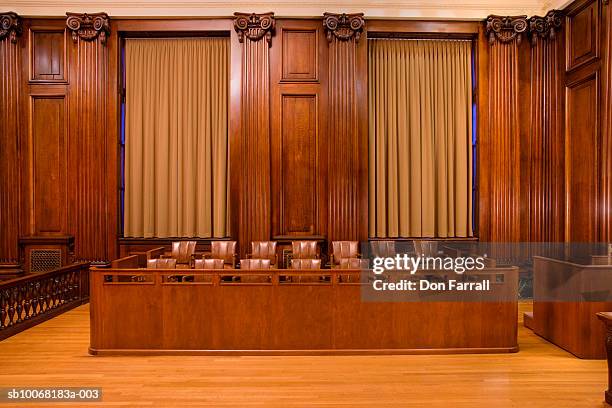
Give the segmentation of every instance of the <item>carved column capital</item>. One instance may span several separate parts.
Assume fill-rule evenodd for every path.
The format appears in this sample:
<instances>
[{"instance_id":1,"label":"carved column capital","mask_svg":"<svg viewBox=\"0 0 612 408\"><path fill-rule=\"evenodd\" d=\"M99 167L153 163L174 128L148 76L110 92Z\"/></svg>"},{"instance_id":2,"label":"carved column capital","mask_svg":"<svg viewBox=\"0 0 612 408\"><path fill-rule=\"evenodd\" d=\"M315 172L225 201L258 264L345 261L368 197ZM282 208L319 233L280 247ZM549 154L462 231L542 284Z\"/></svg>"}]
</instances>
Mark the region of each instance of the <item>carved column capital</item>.
<instances>
[{"instance_id":1,"label":"carved column capital","mask_svg":"<svg viewBox=\"0 0 612 408\"><path fill-rule=\"evenodd\" d=\"M323 23L326 33L328 41L331 42L334 37L341 41L346 41L350 39L354 36L357 42L360 38L361 34L365 25L364 14L360 13L348 14L344 13L340 14L330 13L324 13Z\"/></svg>"},{"instance_id":2,"label":"carved column capital","mask_svg":"<svg viewBox=\"0 0 612 408\"><path fill-rule=\"evenodd\" d=\"M527 15L517 16L504 16L490 15L486 20L486 33L489 38L490 45L492 44L497 40L503 43L507 43L517 39L517 42L520 44L522 40L522 36L528 29Z\"/></svg>"},{"instance_id":3,"label":"carved column capital","mask_svg":"<svg viewBox=\"0 0 612 408\"><path fill-rule=\"evenodd\" d=\"M554 40L556 36L556 32L561 28L562 22L563 12L558 10L551 10L544 17L534 16L529 19L529 34L532 40L532 44L535 44L535 39L539 36L540 38Z\"/></svg>"},{"instance_id":4,"label":"carved column capital","mask_svg":"<svg viewBox=\"0 0 612 408\"><path fill-rule=\"evenodd\" d=\"M16 13L12 12L9 12L0 14L0 40L9 37L12 43L17 43L17 36L22 33L22 22L20 17Z\"/></svg>"},{"instance_id":5,"label":"carved column capital","mask_svg":"<svg viewBox=\"0 0 612 408\"><path fill-rule=\"evenodd\" d=\"M275 21L273 12L261 14L251 13L244 13L236 12L234 15L234 28L238 35L239 42L243 43L245 37L252 41L258 41L265 36L268 45L271 45L272 37L275 30Z\"/></svg>"},{"instance_id":6,"label":"carved column capital","mask_svg":"<svg viewBox=\"0 0 612 408\"><path fill-rule=\"evenodd\" d=\"M67 18L66 24L68 29L72 31L72 38L75 43L79 38L85 41L92 41L99 37L101 43L105 44L110 31L109 16L105 13L94 13L90 14L86 13L74 13L66 12Z\"/></svg>"}]
</instances>

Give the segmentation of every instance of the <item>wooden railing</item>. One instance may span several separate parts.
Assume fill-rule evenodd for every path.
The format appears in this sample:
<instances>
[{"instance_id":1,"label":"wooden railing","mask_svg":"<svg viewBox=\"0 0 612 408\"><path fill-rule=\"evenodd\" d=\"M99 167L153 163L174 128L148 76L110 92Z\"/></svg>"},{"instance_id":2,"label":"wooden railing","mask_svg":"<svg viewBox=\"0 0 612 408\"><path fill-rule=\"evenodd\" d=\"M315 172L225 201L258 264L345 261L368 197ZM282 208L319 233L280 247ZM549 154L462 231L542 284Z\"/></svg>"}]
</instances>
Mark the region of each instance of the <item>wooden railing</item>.
<instances>
[{"instance_id":1,"label":"wooden railing","mask_svg":"<svg viewBox=\"0 0 612 408\"><path fill-rule=\"evenodd\" d=\"M33 273L23 277L6 281L0 283L0 341L7 338L88 301L89 297L89 263L78 263L50 271L41 273Z\"/></svg>"}]
</instances>

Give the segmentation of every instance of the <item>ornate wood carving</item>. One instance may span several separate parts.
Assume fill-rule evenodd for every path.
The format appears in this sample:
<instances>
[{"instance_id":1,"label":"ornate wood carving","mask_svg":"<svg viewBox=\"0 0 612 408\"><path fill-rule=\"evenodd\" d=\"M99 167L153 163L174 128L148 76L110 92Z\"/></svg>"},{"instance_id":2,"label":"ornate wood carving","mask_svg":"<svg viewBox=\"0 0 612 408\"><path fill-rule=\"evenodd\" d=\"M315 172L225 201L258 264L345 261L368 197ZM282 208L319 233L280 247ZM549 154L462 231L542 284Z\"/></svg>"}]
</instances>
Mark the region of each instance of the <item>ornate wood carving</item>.
<instances>
[{"instance_id":1,"label":"ornate wood carving","mask_svg":"<svg viewBox=\"0 0 612 408\"><path fill-rule=\"evenodd\" d=\"M91 14L85 13L71 13L66 13L67 17L66 25L72 32L72 38L74 42L77 42L79 38L86 41L91 41L99 37L101 43L105 45L108 34L110 36L110 29L109 18L106 13L95 13Z\"/></svg>"},{"instance_id":2,"label":"ornate wood carving","mask_svg":"<svg viewBox=\"0 0 612 408\"><path fill-rule=\"evenodd\" d=\"M270 240L271 216L270 125L270 66L269 62L271 30L274 26L273 13L263 15L236 13L238 17L235 22L239 40L242 36L242 66L241 81L242 87L240 111L241 120L236 153L238 162L239 178L238 196L239 206L237 233L241 254L245 255L250 249L250 242L257 240ZM265 36L267 41L259 41ZM249 41L244 41L245 36Z\"/></svg>"},{"instance_id":3,"label":"ornate wood carving","mask_svg":"<svg viewBox=\"0 0 612 408\"><path fill-rule=\"evenodd\" d=\"M0 41L7 37L9 38L12 43L17 43L17 36L21 34L22 30L22 22L20 17L16 13L11 12L0 14Z\"/></svg>"},{"instance_id":4,"label":"ornate wood carving","mask_svg":"<svg viewBox=\"0 0 612 408\"><path fill-rule=\"evenodd\" d=\"M560 58L563 41L552 41L545 29L541 34L532 35L530 78L530 115L527 146L529 177L529 240L535 242L559 242L564 240L565 197L564 192L565 180L563 172L564 164L564 147L562 106L564 98L563 91L563 78ZM553 31L553 27L548 28Z\"/></svg>"},{"instance_id":5,"label":"ornate wood carving","mask_svg":"<svg viewBox=\"0 0 612 408\"><path fill-rule=\"evenodd\" d=\"M563 172L565 158L562 116L563 96L563 85L562 63L559 58L562 42L550 41L551 36L546 33L532 36L530 80L531 91L530 98L529 142L526 147L529 160L529 240L536 242L563 242L564 232L565 194L564 190L565 180Z\"/></svg>"},{"instance_id":6,"label":"ornate wood carving","mask_svg":"<svg viewBox=\"0 0 612 408\"><path fill-rule=\"evenodd\" d=\"M330 13L324 13L323 24L326 32L327 40L331 42L334 37L341 41L347 41L354 37L355 41L359 41L360 37L365 25L364 14L360 13L348 14L344 13L340 14Z\"/></svg>"},{"instance_id":7,"label":"ornate wood carving","mask_svg":"<svg viewBox=\"0 0 612 408\"><path fill-rule=\"evenodd\" d=\"M275 28L274 12L261 14L251 13L245 13L235 12L234 27L238 35L238 40L242 43L245 37L250 40L256 42L265 36L266 41L270 47Z\"/></svg>"},{"instance_id":8,"label":"ornate wood carving","mask_svg":"<svg viewBox=\"0 0 612 408\"><path fill-rule=\"evenodd\" d=\"M480 219L479 230L481 240L495 242L514 242L520 240L521 224L521 190L525 188L521 181L521 129L519 79L519 50L518 41L505 42L501 41L488 48L488 83L487 102L488 124L481 134L479 142L480 147L479 156L480 169L479 190ZM504 163L503 167L498 163Z\"/></svg>"},{"instance_id":9,"label":"ornate wood carving","mask_svg":"<svg viewBox=\"0 0 612 408\"><path fill-rule=\"evenodd\" d=\"M505 16L489 15L486 21L486 33L489 39L490 44L493 44L497 40L503 43L507 43L516 39L519 44L521 43L523 34L527 32L528 26L527 15L517 16Z\"/></svg>"},{"instance_id":10,"label":"ornate wood carving","mask_svg":"<svg viewBox=\"0 0 612 408\"><path fill-rule=\"evenodd\" d=\"M116 233L115 207L112 197L117 193L111 187L116 177L116 167L108 149L117 142L110 139L110 131L108 123L109 95L109 49L101 43L106 39L101 34L90 39L75 42L68 63L71 81L68 97L68 193L67 214L69 214L66 233L75 236L75 260L99 263L107 263L112 259Z\"/></svg>"},{"instance_id":11,"label":"ornate wood carving","mask_svg":"<svg viewBox=\"0 0 612 408\"><path fill-rule=\"evenodd\" d=\"M85 263L72 265L46 272L32 274L0 284L0 340L5 339L26 329L49 319L63 312L85 303L89 297L89 265Z\"/></svg>"},{"instance_id":12,"label":"ornate wood carving","mask_svg":"<svg viewBox=\"0 0 612 408\"><path fill-rule=\"evenodd\" d=\"M529 34L532 40L532 45L535 45L537 37L553 40L556 38L556 32L561 29L563 13L558 10L551 10L544 17L534 16L529 19Z\"/></svg>"},{"instance_id":13,"label":"ornate wood carving","mask_svg":"<svg viewBox=\"0 0 612 408\"><path fill-rule=\"evenodd\" d=\"M367 153L368 145L367 130L362 127L367 121L359 119L367 116L367 105L361 102L367 99L367 86L362 82L362 78L367 78L366 42L358 43L356 36L347 38L333 34L329 43L328 116L328 134L327 138L328 152L328 214L328 240L367 240L367 196L368 192Z\"/></svg>"},{"instance_id":14,"label":"ornate wood carving","mask_svg":"<svg viewBox=\"0 0 612 408\"><path fill-rule=\"evenodd\" d=\"M21 65L22 57L22 47L16 46L12 43L11 34L7 34L0 42L0 263L14 264L18 263L18 252L17 239L19 235L21 198L20 191L20 180L19 145L24 126L20 126L20 106L23 100L21 91L22 73Z\"/></svg>"}]
</instances>

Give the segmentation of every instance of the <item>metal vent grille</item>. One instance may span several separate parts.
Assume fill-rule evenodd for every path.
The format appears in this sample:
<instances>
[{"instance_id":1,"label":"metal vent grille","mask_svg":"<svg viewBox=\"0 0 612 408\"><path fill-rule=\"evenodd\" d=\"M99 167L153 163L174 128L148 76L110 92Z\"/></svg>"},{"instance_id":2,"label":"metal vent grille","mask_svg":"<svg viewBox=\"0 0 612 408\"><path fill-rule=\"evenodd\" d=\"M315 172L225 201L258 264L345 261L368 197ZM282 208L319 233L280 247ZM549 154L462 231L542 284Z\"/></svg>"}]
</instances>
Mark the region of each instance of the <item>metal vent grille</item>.
<instances>
[{"instance_id":1,"label":"metal vent grille","mask_svg":"<svg viewBox=\"0 0 612 408\"><path fill-rule=\"evenodd\" d=\"M30 272L41 272L56 269L61 267L61 249L32 249L30 252Z\"/></svg>"},{"instance_id":2,"label":"metal vent grille","mask_svg":"<svg viewBox=\"0 0 612 408\"><path fill-rule=\"evenodd\" d=\"M282 252L282 260L283 264L278 267L282 267L288 269L290 268L293 255L291 249L283 249Z\"/></svg>"}]
</instances>

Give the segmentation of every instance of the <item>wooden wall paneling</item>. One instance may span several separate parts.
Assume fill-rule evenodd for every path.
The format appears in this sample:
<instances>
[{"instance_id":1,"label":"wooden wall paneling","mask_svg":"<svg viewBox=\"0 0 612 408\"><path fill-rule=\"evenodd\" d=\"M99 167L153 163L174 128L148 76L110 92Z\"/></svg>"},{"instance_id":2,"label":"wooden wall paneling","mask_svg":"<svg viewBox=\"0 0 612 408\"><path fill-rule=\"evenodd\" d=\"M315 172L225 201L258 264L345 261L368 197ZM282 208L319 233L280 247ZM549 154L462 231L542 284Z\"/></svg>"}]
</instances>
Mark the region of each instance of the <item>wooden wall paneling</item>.
<instances>
[{"instance_id":1,"label":"wooden wall paneling","mask_svg":"<svg viewBox=\"0 0 612 408\"><path fill-rule=\"evenodd\" d=\"M0 172L0 263L14 264L18 263L18 247L17 242L20 226L20 166L19 162L20 152L19 146L22 128L20 124L21 88L22 76L21 72L22 50L25 39L21 36L22 28L22 22L20 17L13 13L0 14L1 27L10 27L5 30L0 30Z\"/></svg>"},{"instance_id":2,"label":"wooden wall paneling","mask_svg":"<svg viewBox=\"0 0 612 408\"><path fill-rule=\"evenodd\" d=\"M116 241L112 226L116 225L115 207L110 206L108 191L109 178L116 178L116 170L108 156L109 138L108 109L109 54L106 44L110 29L107 16L103 13L89 15L68 13L66 24L72 34L71 49L69 56L70 85L69 92L69 169L68 232L75 236L75 256L77 260L105 263L115 254L110 253L108 240Z\"/></svg>"},{"instance_id":3,"label":"wooden wall paneling","mask_svg":"<svg viewBox=\"0 0 612 408\"><path fill-rule=\"evenodd\" d=\"M327 180L327 153L325 140L327 97L327 45L320 19L312 20L288 20L277 20L277 37L271 49L271 156L272 228L272 236L276 238L326 236L327 218L326 184Z\"/></svg>"},{"instance_id":4,"label":"wooden wall paneling","mask_svg":"<svg viewBox=\"0 0 612 408\"><path fill-rule=\"evenodd\" d=\"M229 192L230 196L229 203L230 223L229 228L233 239L239 241L240 220L242 212L240 201L242 194L242 182L243 178L242 161L242 116L241 112L242 104L242 85L243 55L242 45L238 39L238 33L232 29L230 40L230 59L232 63L230 65L230 84L229 105L228 109L229 119L228 135L229 141ZM238 249L239 253L244 254L243 243L238 242Z\"/></svg>"},{"instance_id":5,"label":"wooden wall paneling","mask_svg":"<svg viewBox=\"0 0 612 408\"><path fill-rule=\"evenodd\" d=\"M49 235L60 235L66 231L66 204L67 178L66 107L65 95L43 95L31 94L30 104L31 116L31 132L29 140L30 148L30 170L31 184L33 234L38 236Z\"/></svg>"},{"instance_id":6,"label":"wooden wall paneling","mask_svg":"<svg viewBox=\"0 0 612 408\"><path fill-rule=\"evenodd\" d=\"M598 188L599 180L598 151L600 147L599 136L600 109L599 100L600 86L599 71L587 69L566 85L566 123L565 127L566 177L566 241L571 242L595 242L598 238Z\"/></svg>"},{"instance_id":7,"label":"wooden wall paneling","mask_svg":"<svg viewBox=\"0 0 612 408\"><path fill-rule=\"evenodd\" d=\"M30 39L29 43L30 63L30 67L29 80L33 82L66 82L65 70L66 62L66 32L64 28L59 29L55 28L36 27L35 29L30 28Z\"/></svg>"},{"instance_id":8,"label":"wooden wall paneling","mask_svg":"<svg viewBox=\"0 0 612 408\"><path fill-rule=\"evenodd\" d=\"M521 115L520 82L521 75L519 65L522 61L519 57L519 51L527 29L527 16L511 16L507 17L491 16L487 19L486 33L490 44L488 60L488 109L487 128L480 134L481 154L486 156L479 171L479 176L488 175L480 181L480 197L486 194L485 201L480 203L481 218L481 239L496 242L513 242L521 239L521 192L525 187L521 185Z\"/></svg>"},{"instance_id":9,"label":"wooden wall paneling","mask_svg":"<svg viewBox=\"0 0 612 408\"><path fill-rule=\"evenodd\" d=\"M609 1L605 1L603 11L603 20L604 22L602 32L604 36L604 40L602 48L603 62L603 78L602 80L604 105L602 114L601 159L601 191L600 210L601 214L600 229L600 240L604 242L612 242L612 6Z\"/></svg>"},{"instance_id":10,"label":"wooden wall paneling","mask_svg":"<svg viewBox=\"0 0 612 408\"><path fill-rule=\"evenodd\" d=\"M598 0L580 0L573 3L565 10L566 20L565 52L566 56L565 91L565 163L566 207L565 240L569 242L596 242L605 235L604 219L605 215L604 174L605 167L604 156L605 149L602 136L604 128L602 117L604 110L601 103L602 87L601 72L602 62L600 58L605 31L601 25L602 2Z\"/></svg>"},{"instance_id":11,"label":"wooden wall paneling","mask_svg":"<svg viewBox=\"0 0 612 408\"><path fill-rule=\"evenodd\" d=\"M360 39L365 23L362 14L339 14L325 13L323 21L329 46L328 121L328 165L330 169L328 176L328 240L366 240L368 232L368 174L367 151L368 147L367 126L367 43L366 38Z\"/></svg>"},{"instance_id":12,"label":"wooden wall paneling","mask_svg":"<svg viewBox=\"0 0 612 408\"><path fill-rule=\"evenodd\" d=\"M242 44L241 113L240 136L235 140L239 165L233 165L231 170L239 172L238 189L238 227L237 235L241 254L244 255L249 250L250 242L254 240L268 240L271 234L270 183L270 69L269 55L275 26L273 13L259 14L235 13L234 26L237 34L236 38Z\"/></svg>"},{"instance_id":13,"label":"wooden wall paneling","mask_svg":"<svg viewBox=\"0 0 612 408\"><path fill-rule=\"evenodd\" d=\"M474 233L484 242L488 242L490 239L491 212L489 199L490 195L490 187L489 172L482 170L489 167L491 158L489 151L489 138L485 136L488 135L489 124L488 120L489 116L489 105L488 101L489 93L489 57L490 47L488 37L486 33L484 25L480 25L478 33L477 46L477 87L476 91L477 103L477 147L476 162L477 198L474 203L475 207L475 215L477 222Z\"/></svg>"},{"instance_id":14,"label":"wooden wall paneling","mask_svg":"<svg viewBox=\"0 0 612 408\"><path fill-rule=\"evenodd\" d=\"M531 72L532 64L532 58L530 41L525 40L518 43L518 98L519 102L517 106L519 140L518 138L519 157L520 165L516 170L519 183L518 189L510 193L513 194L518 194L519 206L518 211L519 217L512 222L518 225L519 241L528 241L530 237L530 195L532 186L531 173L531 167L533 163L531 152L534 151L530 141L531 130L529 120L533 109L531 96L532 92Z\"/></svg>"},{"instance_id":15,"label":"wooden wall paneling","mask_svg":"<svg viewBox=\"0 0 612 408\"><path fill-rule=\"evenodd\" d=\"M477 21L421 20L400 20L378 19L368 19L366 28L368 37L374 36L378 33L385 33L385 37L394 36L394 35L403 36L407 35L411 37L428 36L434 36L438 38L447 34L452 37L456 38L465 35L468 39L479 33L481 22Z\"/></svg>"},{"instance_id":16,"label":"wooden wall paneling","mask_svg":"<svg viewBox=\"0 0 612 408\"><path fill-rule=\"evenodd\" d=\"M107 260L118 259L120 250L119 241L122 215L121 210L119 189L123 175L121 171L120 152L121 112L121 49L119 33L114 22L110 20L110 31L116 35L107 36L106 45L108 54L107 92L106 116L107 120L106 149L107 164L106 185L106 211L107 235L106 240Z\"/></svg>"},{"instance_id":17,"label":"wooden wall paneling","mask_svg":"<svg viewBox=\"0 0 612 408\"><path fill-rule=\"evenodd\" d=\"M566 11L567 39L566 66L566 70L569 71L589 63L599 58L600 52L600 0L584 0L572 3Z\"/></svg>"},{"instance_id":18,"label":"wooden wall paneling","mask_svg":"<svg viewBox=\"0 0 612 408\"><path fill-rule=\"evenodd\" d=\"M529 150L529 156L526 164L529 169L529 194L527 202L529 209L529 230L526 239L531 242L556 242L563 241L564 231L563 227L564 209L564 183L563 170L564 166L563 135L563 70L560 66L563 47L562 16L560 11L551 11L544 17L535 16L529 19L531 40L530 49L531 63L529 67L530 73L530 112L528 124L528 133L526 141Z\"/></svg>"}]
</instances>

